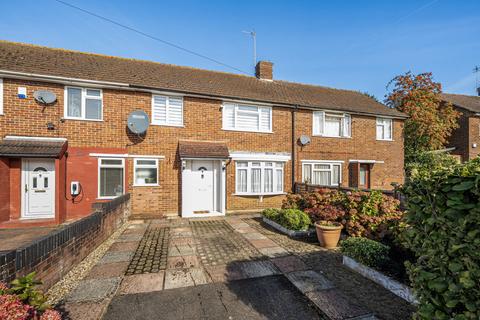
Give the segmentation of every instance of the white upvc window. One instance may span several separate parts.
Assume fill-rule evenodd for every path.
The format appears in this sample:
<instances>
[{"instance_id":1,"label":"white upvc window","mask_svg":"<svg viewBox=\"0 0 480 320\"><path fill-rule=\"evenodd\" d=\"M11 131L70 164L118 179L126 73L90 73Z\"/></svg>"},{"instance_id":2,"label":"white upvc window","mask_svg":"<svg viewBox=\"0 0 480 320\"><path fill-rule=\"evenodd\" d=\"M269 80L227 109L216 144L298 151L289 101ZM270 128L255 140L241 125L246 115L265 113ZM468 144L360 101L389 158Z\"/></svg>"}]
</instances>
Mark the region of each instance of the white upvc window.
<instances>
[{"instance_id":1,"label":"white upvc window","mask_svg":"<svg viewBox=\"0 0 480 320\"><path fill-rule=\"evenodd\" d=\"M284 192L284 162L276 162L268 161L264 162L258 161L236 161L236 194L253 195L258 195L281 194Z\"/></svg>"},{"instance_id":2,"label":"white upvc window","mask_svg":"<svg viewBox=\"0 0 480 320\"><path fill-rule=\"evenodd\" d=\"M152 124L156 125L173 126L183 126L183 97L178 96L152 95Z\"/></svg>"},{"instance_id":3,"label":"white upvc window","mask_svg":"<svg viewBox=\"0 0 480 320\"><path fill-rule=\"evenodd\" d=\"M134 158L134 186L159 186L158 180L159 182L158 175L158 159Z\"/></svg>"},{"instance_id":4,"label":"white upvc window","mask_svg":"<svg viewBox=\"0 0 480 320\"><path fill-rule=\"evenodd\" d=\"M313 114L313 135L319 136L332 137L351 137L351 116L346 113L342 113L319 111L314 111Z\"/></svg>"},{"instance_id":5,"label":"white upvc window","mask_svg":"<svg viewBox=\"0 0 480 320\"><path fill-rule=\"evenodd\" d=\"M101 89L88 88L72 87L65 87L65 96L64 117L68 119L75 119L86 120L101 121L103 117L103 94Z\"/></svg>"},{"instance_id":6,"label":"white upvc window","mask_svg":"<svg viewBox=\"0 0 480 320\"><path fill-rule=\"evenodd\" d=\"M379 140L392 140L393 138L393 120L390 118L377 118L376 121L376 139Z\"/></svg>"},{"instance_id":7,"label":"white upvc window","mask_svg":"<svg viewBox=\"0 0 480 320\"><path fill-rule=\"evenodd\" d=\"M120 196L124 194L124 181L125 177L124 174L125 160L122 158L98 158L98 197L101 199L111 199Z\"/></svg>"},{"instance_id":8,"label":"white upvc window","mask_svg":"<svg viewBox=\"0 0 480 320\"><path fill-rule=\"evenodd\" d=\"M342 180L342 166L341 162L333 162L314 161L310 162L302 162L302 181L309 184L327 186L339 186Z\"/></svg>"},{"instance_id":9,"label":"white upvc window","mask_svg":"<svg viewBox=\"0 0 480 320\"><path fill-rule=\"evenodd\" d=\"M256 132L265 132L269 133L272 132L272 108L270 107L241 104L231 103L224 103L222 108L223 118L223 129L226 130L249 131Z\"/></svg>"},{"instance_id":10,"label":"white upvc window","mask_svg":"<svg viewBox=\"0 0 480 320\"><path fill-rule=\"evenodd\" d=\"M4 79L0 78L0 115L3 115L3 97L4 93L3 86L3 80Z\"/></svg>"}]
</instances>

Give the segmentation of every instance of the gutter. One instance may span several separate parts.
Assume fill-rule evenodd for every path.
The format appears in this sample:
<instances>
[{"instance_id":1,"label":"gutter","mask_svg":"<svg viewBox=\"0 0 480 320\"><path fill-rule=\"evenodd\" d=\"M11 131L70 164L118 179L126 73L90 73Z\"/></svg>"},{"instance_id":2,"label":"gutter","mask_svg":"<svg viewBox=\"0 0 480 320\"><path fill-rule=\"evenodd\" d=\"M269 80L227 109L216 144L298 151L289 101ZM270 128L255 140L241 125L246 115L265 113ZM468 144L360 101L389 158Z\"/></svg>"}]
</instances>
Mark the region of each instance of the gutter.
<instances>
[{"instance_id":1,"label":"gutter","mask_svg":"<svg viewBox=\"0 0 480 320\"><path fill-rule=\"evenodd\" d=\"M347 112L351 114L373 116L388 117L394 119L400 119L404 120L408 118L408 116L400 116L384 115L376 113L352 111L348 111L339 109L330 109L327 107L315 107L304 105L297 105L273 102L248 98L219 95L213 95L198 93L193 93L183 90L167 89L155 87L144 86L126 83L97 80L48 75L15 71L12 71L0 69L0 77L4 77L16 79L27 80L49 81L56 83L72 85L94 86L104 88L122 89L123 90L147 92L153 93L160 91L175 93L190 97L203 98L215 100L230 100L247 101L260 104L266 104L272 106L290 108L297 110L301 109L306 110L322 110L336 112Z\"/></svg>"}]
</instances>

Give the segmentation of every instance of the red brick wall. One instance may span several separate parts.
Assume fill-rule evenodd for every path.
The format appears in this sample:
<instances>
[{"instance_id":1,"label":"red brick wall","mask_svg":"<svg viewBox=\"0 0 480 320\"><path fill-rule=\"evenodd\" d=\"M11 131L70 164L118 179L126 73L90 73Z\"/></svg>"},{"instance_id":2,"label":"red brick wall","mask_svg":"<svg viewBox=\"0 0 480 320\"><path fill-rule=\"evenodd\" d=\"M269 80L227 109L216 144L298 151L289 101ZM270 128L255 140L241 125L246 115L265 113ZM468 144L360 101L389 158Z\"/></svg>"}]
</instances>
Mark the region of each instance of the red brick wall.
<instances>
[{"instance_id":1,"label":"red brick wall","mask_svg":"<svg viewBox=\"0 0 480 320\"><path fill-rule=\"evenodd\" d=\"M0 159L0 217L0 222L9 220L10 210L10 190L9 186L10 182L10 172L9 163L10 163L9 159Z\"/></svg>"},{"instance_id":2,"label":"red brick wall","mask_svg":"<svg viewBox=\"0 0 480 320\"><path fill-rule=\"evenodd\" d=\"M10 162L10 219L19 219L21 216L21 198L23 187L21 181L21 163L20 159L11 159Z\"/></svg>"},{"instance_id":3,"label":"red brick wall","mask_svg":"<svg viewBox=\"0 0 480 320\"><path fill-rule=\"evenodd\" d=\"M78 158L76 167L72 168L77 148L86 148L90 150L105 148L123 150L130 154L153 155L162 155L166 158L160 162L159 187L132 187L133 179L132 159L128 159L127 179L131 194L132 209L134 213L160 215L179 212L181 199L180 164L177 153L178 141L183 139L215 141L222 141L226 143L230 151L267 152L292 152L292 113L291 109L275 107L273 111L273 133L234 132L222 130L222 120L221 101L188 97L184 97L184 127L151 126L143 140L129 134L126 128L126 120L129 113L137 109L142 109L151 115L151 94L144 92L124 91L108 89L103 90L103 122L69 120L61 121L63 114L64 87L60 85L18 80L4 79L4 102L5 116L0 116L0 135L28 135L58 137L68 138L70 156L67 168L67 189L71 180L79 176L85 180L89 202L96 194L96 179L97 169L91 169L96 159ZM312 144L303 148L297 147L296 180L301 179L300 159L334 160L363 159L384 160L385 164L374 164L372 171L372 187L389 188L391 182L403 182L403 140L402 135L403 125L401 121L395 121L394 142L380 142L375 140L375 117L353 116L353 139L343 139L312 137ZM262 208L281 205L282 196L264 197L262 202L258 197L244 197L234 196L235 186L234 163L227 165L226 177L227 181L227 211ZM311 111L299 111L296 123L295 142L302 133L311 136L312 115ZM47 89L57 93L58 101L52 106L44 107L37 104L32 97L33 92L39 89ZM87 204L72 205L70 201L67 205L68 218L74 218L88 213ZM291 160L285 164L285 191L291 191ZM17 86L27 86L28 99L17 99ZM348 162L344 162L344 183L348 183L347 172ZM46 122L52 122L56 125L56 130L47 130Z\"/></svg>"},{"instance_id":4,"label":"red brick wall","mask_svg":"<svg viewBox=\"0 0 480 320\"><path fill-rule=\"evenodd\" d=\"M448 143L448 147L456 147L452 154L460 156L462 161L467 161L476 158L480 153L480 118L473 113L460 108L455 109L461 113L458 123L459 127L453 131ZM476 144L476 147L473 145Z\"/></svg>"},{"instance_id":5,"label":"red brick wall","mask_svg":"<svg viewBox=\"0 0 480 320\"><path fill-rule=\"evenodd\" d=\"M476 158L480 153L480 117L472 115L468 120L469 143L468 148L468 155L470 160Z\"/></svg>"}]
</instances>

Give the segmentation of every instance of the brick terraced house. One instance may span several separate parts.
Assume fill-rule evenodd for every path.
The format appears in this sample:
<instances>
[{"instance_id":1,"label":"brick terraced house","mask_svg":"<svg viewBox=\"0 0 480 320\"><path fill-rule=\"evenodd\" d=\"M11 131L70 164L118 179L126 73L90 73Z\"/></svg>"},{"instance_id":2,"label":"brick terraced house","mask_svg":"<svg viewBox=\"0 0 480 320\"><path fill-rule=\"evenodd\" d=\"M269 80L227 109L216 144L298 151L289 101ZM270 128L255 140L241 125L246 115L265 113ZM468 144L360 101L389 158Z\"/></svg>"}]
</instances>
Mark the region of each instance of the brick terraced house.
<instances>
[{"instance_id":1,"label":"brick terraced house","mask_svg":"<svg viewBox=\"0 0 480 320\"><path fill-rule=\"evenodd\" d=\"M131 194L133 214L158 217L171 214L192 217L222 215L228 212L251 211L269 207L279 207L286 193L291 191L295 182L307 182L319 185L390 189L392 183L403 182L403 123L406 116L358 92L273 80L272 62L258 62L255 77L79 52L1 41L0 48L0 227L55 224L90 214L92 202L105 201L127 192ZM127 120L133 111L136 117L146 114L149 126L143 135L129 130Z\"/></svg>"},{"instance_id":2,"label":"brick terraced house","mask_svg":"<svg viewBox=\"0 0 480 320\"><path fill-rule=\"evenodd\" d=\"M455 109L460 112L460 117L458 121L459 126L452 134L449 139L448 147L454 148L450 153L459 156L461 161L467 161L477 157L480 153L480 96L474 96L454 94L443 94L442 96L444 100L452 104Z\"/></svg>"}]
</instances>

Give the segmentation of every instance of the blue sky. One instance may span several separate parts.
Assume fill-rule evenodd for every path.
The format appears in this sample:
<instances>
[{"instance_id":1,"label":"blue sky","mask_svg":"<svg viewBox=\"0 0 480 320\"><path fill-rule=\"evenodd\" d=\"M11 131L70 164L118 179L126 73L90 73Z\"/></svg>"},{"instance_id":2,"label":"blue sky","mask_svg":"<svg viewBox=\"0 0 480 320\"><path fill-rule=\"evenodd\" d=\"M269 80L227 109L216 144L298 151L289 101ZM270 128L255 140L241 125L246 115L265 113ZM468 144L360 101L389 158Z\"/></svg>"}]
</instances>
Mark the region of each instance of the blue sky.
<instances>
[{"instance_id":1,"label":"blue sky","mask_svg":"<svg viewBox=\"0 0 480 320\"><path fill-rule=\"evenodd\" d=\"M369 92L382 100L386 92L385 86L394 76L410 70L416 73L432 71L436 81L442 82L445 92L475 94L475 76L472 71L475 65L480 65L480 1L421 0L411 1L227 1L126 1L64 0L70 3L118 21L163 39L249 72L253 70L251 39L241 31L255 29L257 33L257 58L274 62L274 77L278 79ZM0 39L134 58L222 71L237 72L170 47L82 13L51 0L25 0L20 2L0 0Z\"/></svg>"}]
</instances>

